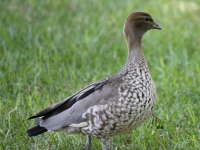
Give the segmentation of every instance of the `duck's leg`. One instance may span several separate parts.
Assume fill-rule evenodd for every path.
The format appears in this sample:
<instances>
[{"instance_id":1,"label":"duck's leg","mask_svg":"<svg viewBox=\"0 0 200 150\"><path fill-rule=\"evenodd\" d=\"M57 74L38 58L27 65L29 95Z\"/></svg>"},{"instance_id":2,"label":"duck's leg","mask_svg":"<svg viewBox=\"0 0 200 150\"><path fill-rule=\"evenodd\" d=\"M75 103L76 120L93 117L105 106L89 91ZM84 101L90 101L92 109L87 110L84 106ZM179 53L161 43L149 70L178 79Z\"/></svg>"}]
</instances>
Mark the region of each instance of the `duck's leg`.
<instances>
[{"instance_id":1,"label":"duck's leg","mask_svg":"<svg viewBox=\"0 0 200 150\"><path fill-rule=\"evenodd\" d=\"M102 150L110 150L110 149L107 144L102 143Z\"/></svg>"},{"instance_id":2,"label":"duck's leg","mask_svg":"<svg viewBox=\"0 0 200 150\"><path fill-rule=\"evenodd\" d=\"M87 138L86 143L84 148L80 150L91 150L91 136L87 135Z\"/></svg>"}]
</instances>

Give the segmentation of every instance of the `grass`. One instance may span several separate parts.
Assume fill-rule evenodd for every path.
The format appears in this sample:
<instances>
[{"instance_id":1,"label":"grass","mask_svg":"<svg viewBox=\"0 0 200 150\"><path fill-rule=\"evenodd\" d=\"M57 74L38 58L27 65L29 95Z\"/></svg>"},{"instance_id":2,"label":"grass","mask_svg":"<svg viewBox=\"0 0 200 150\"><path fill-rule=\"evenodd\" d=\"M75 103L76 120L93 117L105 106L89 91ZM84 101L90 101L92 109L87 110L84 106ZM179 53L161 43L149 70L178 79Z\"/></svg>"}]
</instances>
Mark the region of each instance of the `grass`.
<instances>
[{"instance_id":1,"label":"grass","mask_svg":"<svg viewBox=\"0 0 200 150\"><path fill-rule=\"evenodd\" d=\"M190 1L167 1L169 0L143 2L130 0L124 1L108 1L104 0L100 1L94 0L89 1L67 0L53 1L13 0L9 1L3 0L0 6L0 114L0 149L10 150L17 149L79 149L85 145L85 138L78 135L70 135L63 133L48 133L32 138L26 137L26 130L30 127L34 125L34 121L27 121L28 117L47 107L51 104L58 102L69 96L81 88L91 83L116 73L120 71L126 61L127 51L125 40L123 36L122 29L124 21L128 14L135 11L144 11L150 13L158 24L164 29L161 31L152 30L145 34L143 41L143 49L153 78L157 88L157 103L154 113L161 120L163 128L158 129L155 123L152 124L152 118L147 121L140 127L133 131L132 134L119 136L114 138L111 143L112 148L120 150L145 149L199 149L200 145L200 69L200 40L199 35L200 31L199 24L200 24L199 9L200 3L198 0ZM97 139L93 139L93 143L92 147L95 149L102 149Z\"/></svg>"}]
</instances>

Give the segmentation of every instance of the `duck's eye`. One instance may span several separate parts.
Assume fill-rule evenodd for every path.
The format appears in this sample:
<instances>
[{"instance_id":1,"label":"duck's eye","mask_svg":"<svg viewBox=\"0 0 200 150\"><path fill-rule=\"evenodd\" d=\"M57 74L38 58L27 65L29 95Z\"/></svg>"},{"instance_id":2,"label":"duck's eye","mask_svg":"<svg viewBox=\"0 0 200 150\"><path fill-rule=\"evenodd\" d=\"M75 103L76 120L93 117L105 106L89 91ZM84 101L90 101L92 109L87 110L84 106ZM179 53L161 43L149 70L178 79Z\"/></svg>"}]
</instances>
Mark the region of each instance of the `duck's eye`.
<instances>
[{"instance_id":1,"label":"duck's eye","mask_svg":"<svg viewBox=\"0 0 200 150\"><path fill-rule=\"evenodd\" d=\"M151 20L147 17L145 19L146 22Z\"/></svg>"}]
</instances>

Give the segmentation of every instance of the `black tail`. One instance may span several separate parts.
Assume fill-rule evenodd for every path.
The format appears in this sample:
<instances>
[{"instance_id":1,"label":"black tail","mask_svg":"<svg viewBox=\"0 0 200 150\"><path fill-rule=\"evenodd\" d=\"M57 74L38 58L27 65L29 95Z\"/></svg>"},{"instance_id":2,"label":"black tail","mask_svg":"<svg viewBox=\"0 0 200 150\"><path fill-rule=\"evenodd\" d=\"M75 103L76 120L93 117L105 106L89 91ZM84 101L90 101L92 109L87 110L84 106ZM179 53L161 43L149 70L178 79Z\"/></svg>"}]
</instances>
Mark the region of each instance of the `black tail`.
<instances>
[{"instance_id":1,"label":"black tail","mask_svg":"<svg viewBox=\"0 0 200 150\"><path fill-rule=\"evenodd\" d=\"M42 127L41 128L38 124L38 126L36 126L32 128L27 130L27 135L30 136L36 136L43 133L48 131L46 128Z\"/></svg>"}]
</instances>

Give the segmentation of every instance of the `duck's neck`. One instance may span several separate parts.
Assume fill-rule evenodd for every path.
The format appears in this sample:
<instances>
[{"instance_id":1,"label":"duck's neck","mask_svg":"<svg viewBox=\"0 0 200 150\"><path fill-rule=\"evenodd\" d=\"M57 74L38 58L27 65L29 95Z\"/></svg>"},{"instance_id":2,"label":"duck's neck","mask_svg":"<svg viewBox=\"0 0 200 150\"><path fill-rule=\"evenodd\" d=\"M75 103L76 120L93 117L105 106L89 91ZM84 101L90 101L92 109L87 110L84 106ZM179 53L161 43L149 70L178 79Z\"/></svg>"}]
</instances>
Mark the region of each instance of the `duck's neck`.
<instances>
[{"instance_id":1,"label":"duck's neck","mask_svg":"<svg viewBox=\"0 0 200 150\"><path fill-rule=\"evenodd\" d=\"M140 37L141 36L137 37L133 37L133 33L132 35L126 36L128 49L128 56L126 64L124 69L126 68L130 68L130 66L140 65L141 64L146 65L146 63L142 49L142 36Z\"/></svg>"}]
</instances>

